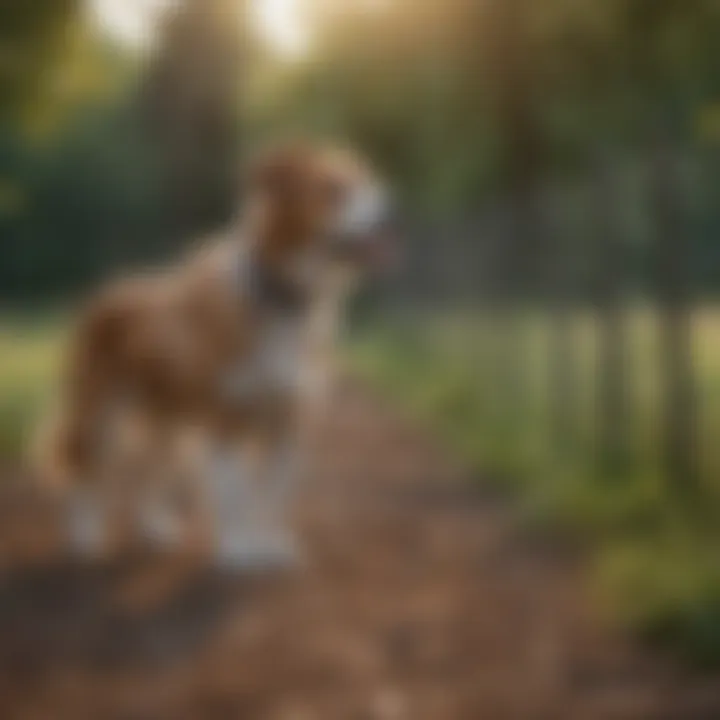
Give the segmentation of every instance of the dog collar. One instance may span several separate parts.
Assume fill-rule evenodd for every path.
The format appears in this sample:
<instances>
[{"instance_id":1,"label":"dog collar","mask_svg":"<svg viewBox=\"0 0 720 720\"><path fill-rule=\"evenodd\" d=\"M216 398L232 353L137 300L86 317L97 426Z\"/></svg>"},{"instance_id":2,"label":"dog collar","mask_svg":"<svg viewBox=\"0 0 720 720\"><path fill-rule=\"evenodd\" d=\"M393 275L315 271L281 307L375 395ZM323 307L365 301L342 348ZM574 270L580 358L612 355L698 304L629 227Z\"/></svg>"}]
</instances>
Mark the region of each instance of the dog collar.
<instances>
[{"instance_id":1,"label":"dog collar","mask_svg":"<svg viewBox=\"0 0 720 720\"><path fill-rule=\"evenodd\" d=\"M238 283L245 297L249 297L253 304L262 311L277 312L288 315L296 316L301 314L307 309L310 300L308 292L292 282L280 276L255 258L252 253L245 250L241 255L238 264L239 272Z\"/></svg>"}]
</instances>

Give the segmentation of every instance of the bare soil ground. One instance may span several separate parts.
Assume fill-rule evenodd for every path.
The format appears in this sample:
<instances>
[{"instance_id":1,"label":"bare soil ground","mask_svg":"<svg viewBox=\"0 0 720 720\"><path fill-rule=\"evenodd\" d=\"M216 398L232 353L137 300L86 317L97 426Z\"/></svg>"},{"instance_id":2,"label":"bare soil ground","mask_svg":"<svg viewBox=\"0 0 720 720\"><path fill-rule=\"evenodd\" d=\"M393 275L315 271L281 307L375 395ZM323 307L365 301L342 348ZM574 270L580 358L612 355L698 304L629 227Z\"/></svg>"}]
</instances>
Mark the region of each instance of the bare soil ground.
<instances>
[{"instance_id":1,"label":"bare soil ground","mask_svg":"<svg viewBox=\"0 0 720 720\"><path fill-rule=\"evenodd\" d=\"M312 477L299 498L297 515L308 561L303 568L280 573L225 573L172 557L153 557L92 567L71 562L59 552L56 509L7 483L0 504L0 716L4 720L485 720L524 719L573 720L694 720L720 718L720 685L715 678L694 678L603 625L586 589L581 558L561 545L531 536L519 528L510 507L464 475L432 441L367 392L349 386L338 398Z\"/></svg>"}]
</instances>

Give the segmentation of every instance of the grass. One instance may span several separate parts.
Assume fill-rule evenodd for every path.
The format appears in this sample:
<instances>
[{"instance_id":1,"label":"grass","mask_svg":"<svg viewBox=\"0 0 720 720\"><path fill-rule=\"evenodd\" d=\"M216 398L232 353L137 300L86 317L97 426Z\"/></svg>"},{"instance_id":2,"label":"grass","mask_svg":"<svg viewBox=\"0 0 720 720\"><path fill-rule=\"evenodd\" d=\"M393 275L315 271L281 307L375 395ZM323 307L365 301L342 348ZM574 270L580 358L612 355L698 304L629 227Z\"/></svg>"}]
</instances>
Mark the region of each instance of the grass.
<instances>
[{"instance_id":1,"label":"grass","mask_svg":"<svg viewBox=\"0 0 720 720\"><path fill-rule=\"evenodd\" d=\"M0 460L5 464L16 462L22 455L39 415L50 399L59 363L61 340L63 333L61 323L38 317L14 317L0 321Z\"/></svg>"},{"instance_id":2,"label":"grass","mask_svg":"<svg viewBox=\"0 0 720 720\"><path fill-rule=\"evenodd\" d=\"M565 529L591 540L598 598L611 617L653 638L669 642L693 661L720 666L720 448L716 439L720 434L720 308L699 309L694 318L694 348L700 417L697 450L703 484L697 492L683 495L670 487L663 474L658 420L662 411L655 317L647 308L628 312L628 373L631 409L629 421L631 460L623 476L601 477L597 467L595 405L598 326L590 314L579 312L574 320L575 385L572 432L558 445L549 432L548 350L549 320L537 313L520 318L514 346L502 356L506 327L481 314L458 313L435 318L406 316L366 330L352 346L351 361L357 369L419 420L429 426L480 475L511 483L527 522ZM504 383L505 368L519 360L521 389Z\"/></svg>"}]
</instances>

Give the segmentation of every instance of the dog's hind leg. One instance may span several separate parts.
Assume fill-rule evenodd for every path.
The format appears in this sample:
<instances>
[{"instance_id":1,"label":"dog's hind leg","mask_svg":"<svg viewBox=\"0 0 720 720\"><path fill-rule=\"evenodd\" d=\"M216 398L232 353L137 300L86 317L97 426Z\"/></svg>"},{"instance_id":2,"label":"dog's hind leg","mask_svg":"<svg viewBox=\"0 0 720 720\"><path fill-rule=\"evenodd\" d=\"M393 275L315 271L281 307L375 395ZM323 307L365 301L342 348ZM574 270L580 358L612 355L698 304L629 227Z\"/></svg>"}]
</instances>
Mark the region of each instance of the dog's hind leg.
<instances>
[{"instance_id":1,"label":"dog's hind leg","mask_svg":"<svg viewBox=\"0 0 720 720\"><path fill-rule=\"evenodd\" d=\"M132 463L125 463L119 458L103 465L92 485L75 489L69 501L69 531L71 547L73 551L88 559L97 559L116 554L129 547L134 537L138 507L140 502L139 471Z\"/></svg>"},{"instance_id":2,"label":"dog's hind leg","mask_svg":"<svg viewBox=\"0 0 720 720\"><path fill-rule=\"evenodd\" d=\"M71 504L70 521L71 540L75 549L86 556L114 555L131 548L139 543L142 518L149 490L155 482L153 460L159 441L157 429L149 419L127 407L117 411L106 429L104 441L99 451L97 467L92 482L77 490Z\"/></svg>"}]
</instances>

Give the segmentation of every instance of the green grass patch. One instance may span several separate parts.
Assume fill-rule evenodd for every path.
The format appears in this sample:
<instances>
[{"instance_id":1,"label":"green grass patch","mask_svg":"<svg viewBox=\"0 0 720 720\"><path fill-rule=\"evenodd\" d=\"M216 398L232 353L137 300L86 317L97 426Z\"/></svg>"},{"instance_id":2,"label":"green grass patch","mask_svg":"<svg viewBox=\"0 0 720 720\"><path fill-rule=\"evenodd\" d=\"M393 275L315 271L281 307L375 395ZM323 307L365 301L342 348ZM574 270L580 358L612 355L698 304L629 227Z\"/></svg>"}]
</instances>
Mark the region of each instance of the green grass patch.
<instances>
[{"instance_id":1,"label":"green grass patch","mask_svg":"<svg viewBox=\"0 0 720 720\"><path fill-rule=\"evenodd\" d=\"M14 462L21 458L39 415L46 406L54 388L58 368L63 328L61 321L51 322L44 318L9 318L0 323L0 459L5 463Z\"/></svg>"}]
</instances>

